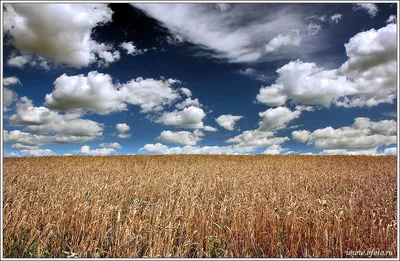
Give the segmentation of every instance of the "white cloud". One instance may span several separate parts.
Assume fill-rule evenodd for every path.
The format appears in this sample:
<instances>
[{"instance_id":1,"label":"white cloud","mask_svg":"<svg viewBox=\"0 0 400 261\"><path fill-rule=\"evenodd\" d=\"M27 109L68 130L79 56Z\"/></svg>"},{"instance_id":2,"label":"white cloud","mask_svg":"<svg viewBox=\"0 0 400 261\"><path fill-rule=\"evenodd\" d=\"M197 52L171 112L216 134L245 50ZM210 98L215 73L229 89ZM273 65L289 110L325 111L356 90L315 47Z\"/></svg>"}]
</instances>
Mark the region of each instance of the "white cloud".
<instances>
[{"instance_id":1,"label":"white cloud","mask_svg":"<svg viewBox=\"0 0 400 261\"><path fill-rule=\"evenodd\" d=\"M383 152L384 155L396 156L397 154L397 149L396 147L393 147L389 148L385 148Z\"/></svg>"},{"instance_id":2,"label":"white cloud","mask_svg":"<svg viewBox=\"0 0 400 261\"><path fill-rule=\"evenodd\" d=\"M376 16L379 10L375 3L359 3L354 5L353 10L361 10L359 9L366 11L370 16L372 18Z\"/></svg>"},{"instance_id":3,"label":"white cloud","mask_svg":"<svg viewBox=\"0 0 400 261\"><path fill-rule=\"evenodd\" d=\"M118 135L117 136L122 139L126 138L130 138L131 135L128 133L127 133L130 129L129 125L125 124L127 123L119 123L116 125L116 129L118 133Z\"/></svg>"},{"instance_id":4,"label":"white cloud","mask_svg":"<svg viewBox=\"0 0 400 261\"><path fill-rule=\"evenodd\" d=\"M234 130L235 128L236 121L237 121L243 118L243 116L235 116L228 114L230 115L222 115L215 119L218 124L222 127L228 130Z\"/></svg>"},{"instance_id":5,"label":"white cloud","mask_svg":"<svg viewBox=\"0 0 400 261\"><path fill-rule=\"evenodd\" d=\"M249 130L245 131L241 134L227 140L228 143L235 143L240 147L247 147L251 150L256 149L254 148L264 147L272 145L279 144L283 143L290 139L287 137L274 137L273 138L274 134L273 132L269 132L257 130Z\"/></svg>"},{"instance_id":6,"label":"white cloud","mask_svg":"<svg viewBox=\"0 0 400 261\"><path fill-rule=\"evenodd\" d=\"M314 36L318 34L320 31L322 27L321 25L313 23L312 21L311 23L309 23L307 27L308 33L310 36Z\"/></svg>"},{"instance_id":7,"label":"white cloud","mask_svg":"<svg viewBox=\"0 0 400 261\"><path fill-rule=\"evenodd\" d=\"M343 17L343 15L341 14L335 14L331 16L330 19L332 23L338 24L339 23L339 19L340 21Z\"/></svg>"},{"instance_id":8,"label":"white cloud","mask_svg":"<svg viewBox=\"0 0 400 261\"><path fill-rule=\"evenodd\" d=\"M350 39L345 46L348 59L339 69L327 70L318 66L314 63L306 63L299 60L290 62L277 70L279 76L274 84L260 88L260 92L257 96L257 100L270 106L278 106L284 104L288 100L296 104L321 105L325 107L330 107L332 103L337 106L352 107L360 107L365 106L370 107L375 106L381 103L392 103L396 95L396 24L388 24L387 26L378 30L373 29L359 33Z\"/></svg>"},{"instance_id":9,"label":"white cloud","mask_svg":"<svg viewBox=\"0 0 400 261\"><path fill-rule=\"evenodd\" d=\"M263 152L264 154L277 155L281 154L281 152L288 150L283 148L280 145L276 144L271 146L270 146Z\"/></svg>"},{"instance_id":10,"label":"white cloud","mask_svg":"<svg viewBox=\"0 0 400 261\"><path fill-rule=\"evenodd\" d=\"M192 145L196 145L197 142L202 140L201 136L205 136L204 135L201 131L195 130L193 133L186 131L173 132L168 130L169 131L162 131L160 135L156 139L162 143L171 144Z\"/></svg>"},{"instance_id":11,"label":"white cloud","mask_svg":"<svg viewBox=\"0 0 400 261\"><path fill-rule=\"evenodd\" d=\"M300 42L300 39L299 30L294 30L294 34L288 35L284 35L280 34L272 39L269 43L265 45L265 52L269 53L272 52L276 51L282 47L285 46L299 46Z\"/></svg>"},{"instance_id":12,"label":"white cloud","mask_svg":"<svg viewBox=\"0 0 400 261\"><path fill-rule=\"evenodd\" d=\"M130 129L129 125L128 125L125 123L119 123L116 125L116 129L119 133L123 133L129 131Z\"/></svg>"},{"instance_id":13,"label":"white cloud","mask_svg":"<svg viewBox=\"0 0 400 261\"><path fill-rule=\"evenodd\" d=\"M121 149L122 147L119 143L115 142L113 143L103 143L99 145L99 147L104 148L110 148L117 149Z\"/></svg>"},{"instance_id":14,"label":"white cloud","mask_svg":"<svg viewBox=\"0 0 400 261\"><path fill-rule=\"evenodd\" d=\"M155 120L155 122L164 124L165 125L173 125L185 128L200 129L204 127L202 120L206 115L202 108L191 106L180 111L176 110L172 112L164 112L160 117Z\"/></svg>"},{"instance_id":15,"label":"white cloud","mask_svg":"<svg viewBox=\"0 0 400 261\"><path fill-rule=\"evenodd\" d=\"M11 77L9 77L3 78L3 86L13 85L18 84L22 85L20 81L17 77L13 76Z\"/></svg>"},{"instance_id":16,"label":"white cloud","mask_svg":"<svg viewBox=\"0 0 400 261\"><path fill-rule=\"evenodd\" d=\"M13 67L22 68L32 60L31 56L27 55L17 55L13 54L8 58L7 63L7 65Z\"/></svg>"},{"instance_id":17,"label":"white cloud","mask_svg":"<svg viewBox=\"0 0 400 261\"><path fill-rule=\"evenodd\" d=\"M40 156L45 156L54 155L54 151L53 153L50 149L25 149L21 150L21 152L23 155Z\"/></svg>"},{"instance_id":18,"label":"white cloud","mask_svg":"<svg viewBox=\"0 0 400 261\"><path fill-rule=\"evenodd\" d=\"M16 143L12 145L12 148L20 149L35 150L39 148L38 146L34 145L29 145L18 143Z\"/></svg>"},{"instance_id":19,"label":"white cloud","mask_svg":"<svg viewBox=\"0 0 400 261\"><path fill-rule=\"evenodd\" d=\"M38 107L33 106L32 101L25 97L22 97L18 103L16 113L9 118L11 125L20 126L26 126L26 130L37 132L41 134L53 133L54 134L69 136L86 136L94 138L102 135L103 126L96 122L85 119L80 119L81 115L77 113L70 113L62 115L47 108L42 106Z\"/></svg>"},{"instance_id":20,"label":"white cloud","mask_svg":"<svg viewBox=\"0 0 400 261\"><path fill-rule=\"evenodd\" d=\"M182 87L181 89L180 87L180 91L184 93L187 97L191 97L192 95L192 93L190 89Z\"/></svg>"},{"instance_id":21,"label":"white cloud","mask_svg":"<svg viewBox=\"0 0 400 261\"><path fill-rule=\"evenodd\" d=\"M293 29L300 29L305 27L305 23L302 12L299 8L296 9L291 6L287 6L239 5L224 12L214 6L206 4L164 4L134 3L133 6L140 9L150 16L156 19L176 37L180 37L184 41L194 44L206 51L208 53L198 52L202 55L209 55L214 58L225 59L231 62L253 62L259 60L277 60L283 57L293 57L293 52L283 50L277 55L265 54L265 44L269 42L278 35L289 35ZM313 52L305 40L304 44L296 54L300 52L304 53ZM208 52L213 50L213 54Z\"/></svg>"},{"instance_id":22,"label":"white cloud","mask_svg":"<svg viewBox=\"0 0 400 261\"><path fill-rule=\"evenodd\" d=\"M141 112L146 112L162 110L164 106L169 104L179 98L177 91L171 88L171 85L180 81L172 79L162 80L136 78L124 84L113 84L112 79L110 75L93 71L88 73L88 76L81 75L71 76L64 74L57 78L54 83L55 88L51 94L47 94L45 100L45 105L52 109L65 111L79 109L83 109L103 115L116 111L126 110L128 104L138 105L142 108Z\"/></svg>"},{"instance_id":23,"label":"white cloud","mask_svg":"<svg viewBox=\"0 0 400 261\"><path fill-rule=\"evenodd\" d=\"M105 4L34 4L17 4L6 4L4 14L4 29L5 33L11 36L11 44L24 53L33 53L41 57L52 60L55 63L79 68L86 67L95 62L106 63L116 61L116 53L112 50L112 46L103 43L99 43L92 39L92 32L95 27L100 26L112 20L112 10Z\"/></svg>"},{"instance_id":24,"label":"white cloud","mask_svg":"<svg viewBox=\"0 0 400 261\"><path fill-rule=\"evenodd\" d=\"M397 22L397 18L396 15L390 15L386 22L387 23L396 23Z\"/></svg>"},{"instance_id":25,"label":"white cloud","mask_svg":"<svg viewBox=\"0 0 400 261\"><path fill-rule=\"evenodd\" d=\"M11 131L3 130L4 142L17 143L21 145L34 146L39 147L47 144L51 144L56 143L56 144L69 143L75 143L91 141L95 138L91 136L76 136L56 135L52 136L42 135L38 135L20 131L16 130Z\"/></svg>"},{"instance_id":26,"label":"white cloud","mask_svg":"<svg viewBox=\"0 0 400 261\"><path fill-rule=\"evenodd\" d=\"M203 130L206 131L215 132L219 130L211 126L205 125L207 126L204 126Z\"/></svg>"},{"instance_id":27,"label":"white cloud","mask_svg":"<svg viewBox=\"0 0 400 261\"><path fill-rule=\"evenodd\" d=\"M114 148L104 148L91 150L89 146L88 145L83 145L79 151L82 154L86 155L97 156L102 155L100 156L109 155L116 152Z\"/></svg>"},{"instance_id":28,"label":"white cloud","mask_svg":"<svg viewBox=\"0 0 400 261\"><path fill-rule=\"evenodd\" d=\"M397 123L393 120L383 120L375 123L368 118L356 118L353 125L335 129L331 127L327 127L322 129L318 129L313 132L305 130L291 132L293 139L301 142L305 142L309 144L314 144L317 148L322 149L324 154L375 154L379 146L385 145L396 144L396 129Z\"/></svg>"},{"instance_id":29,"label":"white cloud","mask_svg":"<svg viewBox=\"0 0 400 261\"><path fill-rule=\"evenodd\" d=\"M3 102L4 110L6 111L8 110L7 106L9 106L15 102L17 100L18 96L16 92L6 87L3 87L3 93L4 97L3 98Z\"/></svg>"},{"instance_id":30,"label":"white cloud","mask_svg":"<svg viewBox=\"0 0 400 261\"><path fill-rule=\"evenodd\" d=\"M182 147L169 147L160 143L154 144L147 144L139 150L141 153L148 154L241 154L249 152L249 149L245 148L241 148L236 146L202 146L204 147L196 146L190 146L190 145Z\"/></svg>"},{"instance_id":31,"label":"white cloud","mask_svg":"<svg viewBox=\"0 0 400 261\"><path fill-rule=\"evenodd\" d=\"M187 98L183 101L175 106L176 108L181 109L192 106L199 107L201 107L201 104L200 104L198 99L196 98L197 99L193 99L190 97L188 98Z\"/></svg>"},{"instance_id":32,"label":"white cloud","mask_svg":"<svg viewBox=\"0 0 400 261\"><path fill-rule=\"evenodd\" d=\"M136 56L137 55L141 55L148 51L146 50L148 49L141 50L143 49L137 49L133 42L122 42L120 45L120 47L126 51L128 55Z\"/></svg>"},{"instance_id":33,"label":"white cloud","mask_svg":"<svg viewBox=\"0 0 400 261\"><path fill-rule=\"evenodd\" d=\"M286 107L278 107L276 108L271 108L263 112L259 112L259 116L263 118L261 122L259 123L260 127L259 129L262 131L274 131L285 128L287 124L288 123L293 120L299 117L301 113L302 112L297 110L293 111Z\"/></svg>"}]
</instances>

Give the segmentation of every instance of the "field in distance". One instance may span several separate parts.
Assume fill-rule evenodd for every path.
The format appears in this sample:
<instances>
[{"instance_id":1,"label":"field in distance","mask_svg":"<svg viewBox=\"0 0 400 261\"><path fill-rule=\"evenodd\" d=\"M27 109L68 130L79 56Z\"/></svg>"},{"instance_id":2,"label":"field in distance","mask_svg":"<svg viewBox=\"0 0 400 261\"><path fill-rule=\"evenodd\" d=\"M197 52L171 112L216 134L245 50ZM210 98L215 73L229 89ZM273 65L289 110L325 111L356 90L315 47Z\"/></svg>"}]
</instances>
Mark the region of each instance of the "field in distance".
<instances>
[{"instance_id":1,"label":"field in distance","mask_svg":"<svg viewBox=\"0 0 400 261\"><path fill-rule=\"evenodd\" d=\"M380 156L280 156L258 155L248 156L176 155L172 156L114 156L96 157L84 156L5 158L3 173L3 256L9 257L227 257L366 257L370 254L374 257L397 257L396 178L396 157Z\"/></svg>"}]
</instances>

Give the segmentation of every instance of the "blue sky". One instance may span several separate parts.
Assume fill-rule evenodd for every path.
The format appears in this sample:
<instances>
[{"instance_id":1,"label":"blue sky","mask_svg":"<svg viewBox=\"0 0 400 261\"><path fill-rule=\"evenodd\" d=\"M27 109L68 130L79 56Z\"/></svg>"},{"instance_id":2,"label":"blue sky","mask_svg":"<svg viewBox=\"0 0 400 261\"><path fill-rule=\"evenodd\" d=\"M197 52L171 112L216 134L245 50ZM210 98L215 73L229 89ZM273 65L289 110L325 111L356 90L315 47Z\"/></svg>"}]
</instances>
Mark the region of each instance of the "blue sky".
<instances>
[{"instance_id":1,"label":"blue sky","mask_svg":"<svg viewBox=\"0 0 400 261\"><path fill-rule=\"evenodd\" d=\"M266 4L257 4L59 4L5 4L3 11L4 22L3 83L3 136L5 156L52 155L78 154L89 155L199 153L226 154L252 154L257 153L280 154L396 154L397 106L396 64L397 4Z\"/></svg>"}]
</instances>

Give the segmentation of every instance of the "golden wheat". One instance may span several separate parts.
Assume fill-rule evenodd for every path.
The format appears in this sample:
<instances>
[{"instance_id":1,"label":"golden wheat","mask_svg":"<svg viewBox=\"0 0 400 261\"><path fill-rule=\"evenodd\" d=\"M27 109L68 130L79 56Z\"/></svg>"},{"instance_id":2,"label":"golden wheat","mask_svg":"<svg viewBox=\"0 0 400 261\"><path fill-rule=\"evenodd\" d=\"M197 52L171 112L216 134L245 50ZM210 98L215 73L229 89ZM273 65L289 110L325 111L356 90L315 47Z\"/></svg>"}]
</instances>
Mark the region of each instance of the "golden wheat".
<instances>
[{"instance_id":1,"label":"golden wheat","mask_svg":"<svg viewBox=\"0 0 400 261\"><path fill-rule=\"evenodd\" d=\"M257 155L251 156L177 155L173 156L121 156L91 157L87 156L12 158L4 158L3 191L3 256L8 257L63 257L67 256L90 257L348 257L348 251L364 251L370 249L392 252L389 257L397 257L396 176L396 157L340 156L279 156Z\"/></svg>"}]
</instances>

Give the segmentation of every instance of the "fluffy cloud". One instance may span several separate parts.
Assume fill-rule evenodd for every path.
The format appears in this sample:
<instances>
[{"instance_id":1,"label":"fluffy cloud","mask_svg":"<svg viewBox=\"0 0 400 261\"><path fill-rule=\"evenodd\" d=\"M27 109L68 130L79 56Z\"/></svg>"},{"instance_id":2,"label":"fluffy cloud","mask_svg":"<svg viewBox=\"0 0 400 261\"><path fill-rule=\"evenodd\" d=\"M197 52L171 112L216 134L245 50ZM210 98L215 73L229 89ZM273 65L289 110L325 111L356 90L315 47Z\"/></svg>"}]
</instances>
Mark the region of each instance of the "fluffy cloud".
<instances>
[{"instance_id":1,"label":"fluffy cloud","mask_svg":"<svg viewBox=\"0 0 400 261\"><path fill-rule=\"evenodd\" d=\"M128 132L130 129L129 125L128 125L125 123L119 123L116 125L116 129L118 133L117 137L118 136L120 138L129 138L130 136L130 134L125 132Z\"/></svg>"},{"instance_id":2,"label":"fluffy cloud","mask_svg":"<svg viewBox=\"0 0 400 261\"><path fill-rule=\"evenodd\" d=\"M318 129L313 132L305 130L296 131L292 132L293 139L301 142L305 142L309 144L314 144L317 148L322 149L324 154L375 154L379 146L385 145L396 144L396 129L397 123L393 120L383 120L375 123L368 118L356 118L353 125L343 127L336 129L329 127Z\"/></svg>"},{"instance_id":3,"label":"fluffy cloud","mask_svg":"<svg viewBox=\"0 0 400 261\"><path fill-rule=\"evenodd\" d=\"M122 147L119 143L115 142L113 143L103 143L99 145L99 147L104 148L110 148L117 149L121 149Z\"/></svg>"},{"instance_id":4,"label":"fluffy cloud","mask_svg":"<svg viewBox=\"0 0 400 261\"><path fill-rule=\"evenodd\" d=\"M383 152L384 155L396 156L397 154L397 149L396 147L393 147L389 148L385 148Z\"/></svg>"},{"instance_id":5,"label":"fluffy cloud","mask_svg":"<svg viewBox=\"0 0 400 261\"><path fill-rule=\"evenodd\" d=\"M10 131L4 130L3 132L4 142L15 143L14 146L21 148L24 146L34 146L32 147L24 147L30 149L39 147L44 145L56 143L56 144L69 143L73 143L86 142L94 139L93 137L87 136L74 136L56 135L52 136L42 135L38 135L20 131L18 130Z\"/></svg>"},{"instance_id":6,"label":"fluffy cloud","mask_svg":"<svg viewBox=\"0 0 400 261\"><path fill-rule=\"evenodd\" d=\"M206 127L205 125L203 129L204 131L215 132L219 130L215 128L214 127L206 125Z\"/></svg>"},{"instance_id":7,"label":"fluffy cloud","mask_svg":"<svg viewBox=\"0 0 400 261\"><path fill-rule=\"evenodd\" d=\"M372 18L376 16L379 10L375 3L359 3L354 5L353 10L361 10L359 9L366 11L370 16Z\"/></svg>"},{"instance_id":8,"label":"fluffy cloud","mask_svg":"<svg viewBox=\"0 0 400 261\"><path fill-rule=\"evenodd\" d=\"M202 140L201 136L205 135L200 131L197 130L192 133L187 131L171 132L173 131L162 131L160 135L156 139L162 143L170 144L191 145L196 145L197 142Z\"/></svg>"},{"instance_id":9,"label":"fluffy cloud","mask_svg":"<svg viewBox=\"0 0 400 261\"><path fill-rule=\"evenodd\" d=\"M345 46L348 59L340 68L332 70L326 70L318 66L314 63L306 63L299 60L290 62L277 70L279 76L273 85L260 88L260 92L257 96L257 100L270 106L278 106L284 104L290 99L292 103L301 104L308 104L321 105L325 107L330 107L332 103L338 106L350 107L375 106L381 103L392 103L396 95L396 25L390 24L385 27L378 30L373 29L359 33L350 39Z\"/></svg>"},{"instance_id":10,"label":"fluffy cloud","mask_svg":"<svg viewBox=\"0 0 400 261\"><path fill-rule=\"evenodd\" d=\"M108 155L109 155L116 152L114 148L104 148L91 150L89 146L85 145L84 146L83 145L79 151L82 154L87 155L96 156L103 155L101 156Z\"/></svg>"},{"instance_id":11,"label":"fluffy cloud","mask_svg":"<svg viewBox=\"0 0 400 261\"><path fill-rule=\"evenodd\" d=\"M162 4L134 3L133 6L140 9L148 15L159 21L162 25L168 29L173 36L196 45L204 50L213 51L213 53L207 53L215 58L222 58L232 62L252 62L260 60L277 60L289 57L293 57L293 50L286 51L285 48L281 48L278 54L265 53L265 44L272 41L271 45L289 46L281 42L288 42L281 38L291 34L293 29L300 29L306 27L302 12L298 7L290 6L283 7L277 5L273 6L251 5L235 5L235 7L223 12L221 9L208 4ZM308 53L313 51L307 43L309 41L302 41L302 45L297 52ZM302 35L306 32L299 31ZM278 36L276 41L272 39ZM278 37L280 33L282 37Z\"/></svg>"},{"instance_id":12,"label":"fluffy cloud","mask_svg":"<svg viewBox=\"0 0 400 261\"><path fill-rule=\"evenodd\" d=\"M199 107L201 107L201 104L200 104L198 99L196 98L197 99L192 99L189 97L190 98L186 98L185 100L178 104L176 104L176 108L181 109L192 106Z\"/></svg>"},{"instance_id":13,"label":"fluffy cloud","mask_svg":"<svg viewBox=\"0 0 400 261\"><path fill-rule=\"evenodd\" d=\"M222 127L228 130L234 130L235 128L236 121L237 121L244 117L242 116L235 116L228 114L230 115L222 115L215 119L218 124Z\"/></svg>"},{"instance_id":14,"label":"fluffy cloud","mask_svg":"<svg viewBox=\"0 0 400 261\"><path fill-rule=\"evenodd\" d=\"M4 95L3 100L4 110L6 111L8 110L7 107L8 106L15 102L17 100L18 96L16 92L6 87L3 87L3 93Z\"/></svg>"},{"instance_id":15,"label":"fluffy cloud","mask_svg":"<svg viewBox=\"0 0 400 261\"><path fill-rule=\"evenodd\" d=\"M62 115L47 108L42 106L38 107L33 106L32 101L23 96L17 104L17 112L9 118L11 125L20 126L26 126L27 130L40 133L41 134L47 134L49 133L68 136L85 136L94 138L102 135L103 126L96 122L84 119L80 119L81 114L74 113L70 113Z\"/></svg>"},{"instance_id":16,"label":"fluffy cloud","mask_svg":"<svg viewBox=\"0 0 400 261\"><path fill-rule=\"evenodd\" d=\"M287 137L274 137L274 133L273 132L269 132L257 130L248 130L246 131L245 131L241 134L227 140L228 143L235 143L240 147L248 147L250 151L256 148L264 147L283 143L290 139Z\"/></svg>"},{"instance_id":17,"label":"fluffy cloud","mask_svg":"<svg viewBox=\"0 0 400 261\"><path fill-rule=\"evenodd\" d=\"M397 19L396 15L390 15L386 22L387 23L396 23Z\"/></svg>"},{"instance_id":18,"label":"fluffy cloud","mask_svg":"<svg viewBox=\"0 0 400 261\"><path fill-rule=\"evenodd\" d=\"M11 77L9 77L3 78L3 85L6 86L11 85L20 84L22 85L20 81L17 77L13 76Z\"/></svg>"},{"instance_id":19,"label":"fluffy cloud","mask_svg":"<svg viewBox=\"0 0 400 261\"><path fill-rule=\"evenodd\" d=\"M137 55L141 55L148 51L147 50L147 49L142 50L137 48L133 43L134 42L122 42L120 45L121 48L125 50L128 55L136 56Z\"/></svg>"},{"instance_id":20,"label":"fluffy cloud","mask_svg":"<svg viewBox=\"0 0 400 261\"><path fill-rule=\"evenodd\" d=\"M277 155L281 154L281 152L288 150L283 148L279 145L277 144L275 145L270 146L262 153L267 154L273 155Z\"/></svg>"},{"instance_id":21,"label":"fluffy cloud","mask_svg":"<svg viewBox=\"0 0 400 261\"><path fill-rule=\"evenodd\" d=\"M260 127L259 129L262 131L274 131L285 128L287 124L288 123L293 120L299 117L301 113L302 112L298 110L292 111L286 107L279 107L275 108L271 108L263 112L259 112L259 116L263 118L261 122L259 123Z\"/></svg>"},{"instance_id":22,"label":"fluffy cloud","mask_svg":"<svg viewBox=\"0 0 400 261\"><path fill-rule=\"evenodd\" d=\"M300 42L299 30L294 30L294 34L290 35L284 35L280 34L272 39L269 43L265 45L265 52L269 53L272 52L276 51L280 48L284 46L299 46Z\"/></svg>"},{"instance_id":23,"label":"fluffy cloud","mask_svg":"<svg viewBox=\"0 0 400 261\"><path fill-rule=\"evenodd\" d=\"M185 128L197 129L205 127L202 121L206 115L202 108L191 106L180 111L176 110L172 112L167 112L163 113L160 117L155 120L155 122L164 124L165 125L173 125Z\"/></svg>"},{"instance_id":24,"label":"fluffy cloud","mask_svg":"<svg viewBox=\"0 0 400 261\"><path fill-rule=\"evenodd\" d=\"M50 149L24 149L22 150L21 151L22 155L37 156L45 156L54 155L54 151L53 153Z\"/></svg>"},{"instance_id":25,"label":"fluffy cloud","mask_svg":"<svg viewBox=\"0 0 400 261\"><path fill-rule=\"evenodd\" d=\"M180 88L180 91L186 95L187 97L191 97L192 95L192 93L190 89L186 88L182 87L184 88Z\"/></svg>"},{"instance_id":26,"label":"fluffy cloud","mask_svg":"<svg viewBox=\"0 0 400 261\"><path fill-rule=\"evenodd\" d=\"M179 98L178 92L170 87L179 81L173 79L163 80L136 78L124 84L113 84L112 79L110 75L93 71L88 73L88 76L81 75L71 76L64 74L57 78L54 83L55 88L51 94L47 94L45 98L45 105L52 109L65 111L79 109L83 109L103 115L116 111L126 110L128 104L138 105L142 108L141 112L157 111L162 110L164 106Z\"/></svg>"},{"instance_id":27,"label":"fluffy cloud","mask_svg":"<svg viewBox=\"0 0 400 261\"><path fill-rule=\"evenodd\" d=\"M182 147L169 147L160 143L154 144L147 144L139 150L141 153L148 154L240 154L247 153L249 150L245 148L240 148L236 146L206 146L202 147L198 146L190 146L190 145Z\"/></svg>"},{"instance_id":28,"label":"fluffy cloud","mask_svg":"<svg viewBox=\"0 0 400 261\"><path fill-rule=\"evenodd\" d=\"M92 32L95 27L100 26L112 20L112 10L105 4L47 4L6 4L4 14L4 30L6 34L10 36L10 40L12 45L24 53L32 53L44 58L52 60L55 63L79 68L86 67L92 63L96 62L105 63L113 62L119 59L117 53L112 50L112 46L103 43L99 43L92 39ZM28 62L23 60L24 55L14 59L8 62L15 65L21 65Z\"/></svg>"}]
</instances>

